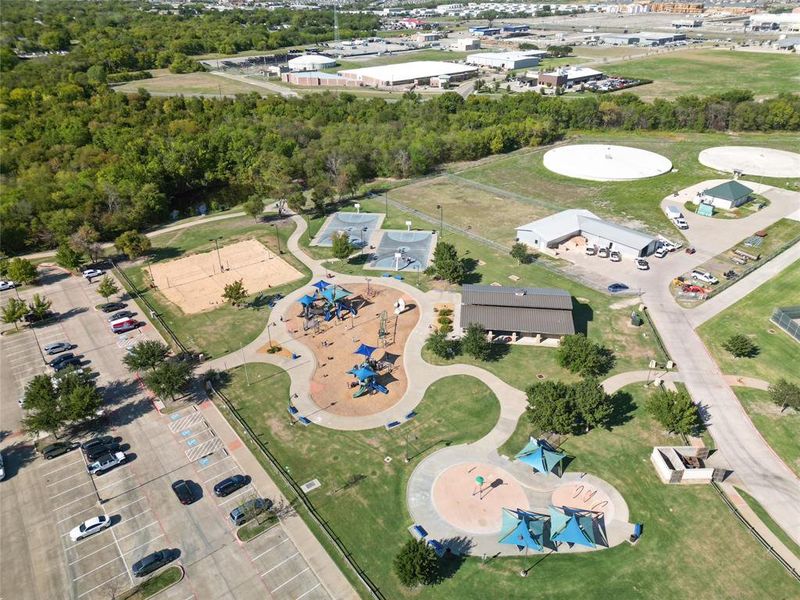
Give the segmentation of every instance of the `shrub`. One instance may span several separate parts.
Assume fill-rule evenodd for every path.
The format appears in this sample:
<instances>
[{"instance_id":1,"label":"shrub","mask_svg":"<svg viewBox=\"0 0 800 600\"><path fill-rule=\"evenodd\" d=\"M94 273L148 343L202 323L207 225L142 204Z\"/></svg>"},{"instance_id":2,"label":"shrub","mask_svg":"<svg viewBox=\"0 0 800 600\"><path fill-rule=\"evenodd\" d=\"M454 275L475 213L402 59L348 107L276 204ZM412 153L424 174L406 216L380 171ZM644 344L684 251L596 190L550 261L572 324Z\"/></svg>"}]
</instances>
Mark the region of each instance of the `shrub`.
<instances>
[{"instance_id":1,"label":"shrub","mask_svg":"<svg viewBox=\"0 0 800 600\"><path fill-rule=\"evenodd\" d=\"M686 391L673 392L662 388L646 400L645 406L648 413L670 432L687 435L693 433L698 427L700 423L699 409Z\"/></svg>"},{"instance_id":2,"label":"shrub","mask_svg":"<svg viewBox=\"0 0 800 600\"><path fill-rule=\"evenodd\" d=\"M732 354L735 358L751 358L757 355L759 351L757 345L750 340L747 336L740 334L735 334L727 339L723 344L723 348Z\"/></svg>"},{"instance_id":3,"label":"shrub","mask_svg":"<svg viewBox=\"0 0 800 600\"><path fill-rule=\"evenodd\" d=\"M557 358L560 365L571 372L593 377L602 375L608 372L613 365L614 359L613 352L589 340L582 333L564 337L557 352Z\"/></svg>"},{"instance_id":4,"label":"shrub","mask_svg":"<svg viewBox=\"0 0 800 600\"><path fill-rule=\"evenodd\" d=\"M797 384L791 383L784 379L780 379L775 384L771 384L768 389L771 399L774 403L781 407L781 413L788 407L792 408L800 412L800 388Z\"/></svg>"},{"instance_id":5,"label":"shrub","mask_svg":"<svg viewBox=\"0 0 800 600\"><path fill-rule=\"evenodd\" d=\"M407 587L413 587L419 585L429 585L435 582L438 571L438 558L432 547L428 545L426 541L411 539L405 544L394 560L394 570L403 585Z\"/></svg>"},{"instance_id":6,"label":"shrub","mask_svg":"<svg viewBox=\"0 0 800 600\"><path fill-rule=\"evenodd\" d=\"M467 330L461 342L461 346L464 353L478 360L487 360L491 351L491 344L488 340L485 332L482 326L478 324L472 323L468 325Z\"/></svg>"}]
</instances>

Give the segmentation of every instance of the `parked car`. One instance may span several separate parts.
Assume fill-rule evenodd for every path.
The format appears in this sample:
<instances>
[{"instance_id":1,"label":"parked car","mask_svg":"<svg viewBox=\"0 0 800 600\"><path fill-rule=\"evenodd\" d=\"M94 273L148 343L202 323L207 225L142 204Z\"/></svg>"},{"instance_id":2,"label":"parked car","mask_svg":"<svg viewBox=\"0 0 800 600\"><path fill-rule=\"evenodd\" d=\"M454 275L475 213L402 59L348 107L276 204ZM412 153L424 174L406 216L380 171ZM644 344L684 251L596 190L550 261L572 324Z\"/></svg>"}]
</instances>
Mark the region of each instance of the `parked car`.
<instances>
[{"instance_id":1,"label":"parked car","mask_svg":"<svg viewBox=\"0 0 800 600\"><path fill-rule=\"evenodd\" d=\"M65 342L58 342L49 344L44 347L44 351L46 354L51 356L57 354L70 350L74 347L71 343Z\"/></svg>"},{"instance_id":2,"label":"parked car","mask_svg":"<svg viewBox=\"0 0 800 600\"><path fill-rule=\"evenodd\" d=\"M18 285L14 282L9 280L0 280L0 291L3 291L12 289L16 287Z\"/></svg>"},{"instance_id":3,"label":"parked car","mask_svg":"<svg viewBox=\"0 0 800 600\"><path fill-rule=\"evenodd\" d=\"M71 367L79 368L81 364L81 359L77 357L72 357L68 359L60 362L53 366L53 370L57 373Z\"/></svg>"},{"instance_id":4,"label":"parked car","mask_svg":"<svg viewBox=\"0 0 800 600\"><path fill-rule=\"evenodd\" d=\"M718 279L708 272L703 272L695 270L691 274L692 278L698 280L711 284L715 284L719 283Z\"/></svg>"},{"instance_id":5,"label":"parked car","mask_svg":"<svg viewBox=\"0 0 800 600\"><path fill-rule=\"evenodd\" d=\"M57 442L47 446L42 449L42 455L48 460L69 452L80 447L80 444L76 442L72 443L68 442Z\"/></svg>"},{"instance_id":6,"label":"parked car","mask_svg":"<svg viewBox=\"0 0 800 600\"><path fill-rule=\"evenodd\" d=\"M119 334L127 332L135 329L139 327L140 323L133 319L124 319L111 323L111 329L112 333Z\"/></svg>"},{"instance_id":7,"label":"parked car","mask_svg":"<svg viewBox=\"0 0 800 600\"><path fill-rule=\"evenodd\" d=\"M248 481L247 477L243 475L237 474L223 480L216 484L213 489L216 496L220 497L224 497L247 485Z\"/></svg>"},{"instance_id":8,"label":"parked car","mask_svg":"<svg viewBox=\"0 0 800 600\"><path fill-rule=\"evenodd\" d=\"M628 286L622 283L614 283L610 285L607 288L610 293L619 293L630 289Z\"/></svg>"},{"instance_id":9,"label":"parked car","mask_svg":"<svg viewBox=\"0 0 800 600\"><path fill-rule=\"evenodd\" d=\"M2 456L2 452L0 452L0 481L4 479L5 479L5 473L4 464Z\"/></svg>"},{"instance_id":10,"label":"parked car","mask_svg":"<svg viewBox=\"0 0 800 600\"><path fill-rule=\"evenodd\" d=\"M181 504L188 505L195 501L195 495L190 485L191 482L184 480L178 480L172 483L172 489Z\"/></svg>"},{"instance_id":11,"label":"parked car","mask_svg":"<svg viewBox=\"0 0 800 600\"><path fill-rule=\"evenodd\" d=\"M133 564L131 568L132 574L136 577L142 577L150 574L173 560L174 554L168 550L160 550L146 556Z\"/></svg>"},{"instance_id":12,"label":"parked car","mask_svg":"<svg viewBox=\"0 0 800 600\"><path fill-rule=\"evenodd\" d=\"M689 228L689 226L687 222L684 218L680 217L682 218L677 218L673 220L673 222L678 229L684 230Z\"/></svg>"},{"instance_id":13,"label":"parked car","mask_svg":"<svg viewBox=\"0 0 800 600\"><path fill-rule=\"evenodd\" d=\"M637 269L640 270L649 270L649 264L647 260L641 258L637 258L635 261Z\"/></svg>"},{"instance_id":14,"label":"parked car","mask_svg":"<svg viewBox=\"0 0 800 600\"><path fill-rule=\"evenodd\" d=\"M106 435L93 438L82 443L81 446L82 450L85 452L95 447L104 446L111 444L115 441L114 436Z\"/></svg>"},{"instance_id":15,"label":"parked car","mask_svg":"<svg viewBox=\"0 0 800 600\"><path fill-rule=\"evenodd\" d=\"M82 274L85 278L89 279L103 275L104 271L100 269L87 269L82 272Z\"/></svg>"},{"instance_id":16,"label":"parked car","mask_svg":"<svg viewBox=\"0 0 800 600\"><path fill-rule=\"evenodd\" d=\"M667 256L668 252L668 251L664 246L660 246L655 252L654 255L658 258L663 258Z\"/></svg>"},{"instance_id":17,"label":"parked car","mask_svg":"<svg viewBox=\"0 0 800 600\"><path fill-rule=\"evenodd\" d=\"M273 503L270 499L258 498L252 498L230 512L230 517L235 526L239 526L243 524L251 517L271 508Z\"/></svg>"},{"instance_id":18,"label":"parked car","mask_svg":"<svg viewBox=\"0 0 800 600\"><path fill-rule=\"evenodd\" d=\"M50 361L49 366L54 368L58 365L75 357L74 353L67 352L60 355Z\"/></svg>"},{"instance_id":19,"label":"parked car","mask_svg":"<svg viewBox=\"0 0 800 600\"><path fill-rule=\"evenodd\" d=\"M127 307L127 304L120 302L111 302L100 305L99 309L105 313L110 313L121 310Z\"/></svg>"},{"instance_id":20,"label":"parked car","mask_svg":"<svg viewBox=\"0 0 800 600\"><path fill-rule=\"evenodd\" d=\"M116 466L126 461L126 454L120 451L113 454L107 454L101 457L86 468L88 472L93 475L99 475L106 472Z\"/></svg>"},{"instance_id":21,"label":"parked car","mask_svg":"<svg viewBox=\"0 0 800 600\"><path fill-rule=\"evenodd\" d=\"M599 248L597 253L598 257L603 258L608 258L610 254L610 250L609 249L604 247L605 248Z\"/></svg>"},{"instance_id":22,"label":"parked car","mask_svg":"<svg viewBox=\"0 0 800 600\"><path fill-rule=\"evenodd\" d=\"M622 258L620 252L616 251L611 251L609 257L611 262L621 262Z\"/></svg>"},{"instance_id":23,"label":"parked car","mask_svg":"<svg viewBox=\"0 0 800 600\"><path fill-rule=\"evenodd\" d=\"M587 245L585 248L585 254L588 256L592 256L596 255L597 251L596 247Z\"/></svg>"},{"instance_id":24,"label":"parked car","mask_svg":"<svg viewBox=\"0 0 800 600\"><path fill-rule=\"evenodd\" d=\"M111 322L128 318L132 317L136 314L134 312L126 310L120 311L115 313L109 317L108 316L108 321Z\"/></svg>"},{"instance_id":25,"label":"parked car","mask_svg":"<svg viewBox=\"0 0 800 600\"><path fill-rule=\"evenodd\" d=\"M88 461L98 461L108 455L113 455L121 450L120 444L113 441L113 438L110 443L104 444L100 444L93 446L83 451Z\"/></svg>"},{"instance_id":26,"label":"parked car","mask_svg":"<svg viewBox=\"0 0 800 600\"><path fill-rule=\"evenodd\" d=\"M111 519L104 515L99 515L83 522L78 526L72 529L69 533L71 540L75 542L90 536L103 530L111 525Z\"/></svg>"}]
</instances>

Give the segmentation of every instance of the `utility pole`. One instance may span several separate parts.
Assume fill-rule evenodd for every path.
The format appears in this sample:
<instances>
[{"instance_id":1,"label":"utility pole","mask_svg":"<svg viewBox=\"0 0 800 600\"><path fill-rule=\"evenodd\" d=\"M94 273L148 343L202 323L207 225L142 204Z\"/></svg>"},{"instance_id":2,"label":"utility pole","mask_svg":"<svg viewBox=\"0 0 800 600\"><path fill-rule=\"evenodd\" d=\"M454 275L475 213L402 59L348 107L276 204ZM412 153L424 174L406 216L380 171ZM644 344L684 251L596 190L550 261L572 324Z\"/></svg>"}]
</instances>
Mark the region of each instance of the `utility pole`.
<instances>
[{"instance_id":1,"label":"utility pole","mask_svg":"<svg viewBox=\"0 0 800 600\"><path fill-rule=\"evenodd\" d=\"M443 239L444 235L443 226L443 208L441 204L437 204L436 207L439 210L440 214L440 227L439 232L440 238L438 239Z\"/></svg>"},{"instance_id":2,"label":"utility pole","mask_svg":"<svg viewBox=\"0 0 800 600\"><path fill-rule=\"evenodd\" d=\"M275 228L276 241L278 250L278 254L282 254L283 253L281 249L280 242L280 240L278 232L278 227L276 223L273 223L273 227Z\"/></svg>"},{"instance_id":3,"label":"utility pole","mask_svg":"<svg viewBox=\"0 0 800 600\"><path fill-rule=\"evenodd\" d=\"M218 237L216 238L212 238L208 240L214 242L218 258L218 260L220 268L220 272L221 274L224 270L223 264L222 264L218 241L222 237Z\"/></svg>"}]
</instances>

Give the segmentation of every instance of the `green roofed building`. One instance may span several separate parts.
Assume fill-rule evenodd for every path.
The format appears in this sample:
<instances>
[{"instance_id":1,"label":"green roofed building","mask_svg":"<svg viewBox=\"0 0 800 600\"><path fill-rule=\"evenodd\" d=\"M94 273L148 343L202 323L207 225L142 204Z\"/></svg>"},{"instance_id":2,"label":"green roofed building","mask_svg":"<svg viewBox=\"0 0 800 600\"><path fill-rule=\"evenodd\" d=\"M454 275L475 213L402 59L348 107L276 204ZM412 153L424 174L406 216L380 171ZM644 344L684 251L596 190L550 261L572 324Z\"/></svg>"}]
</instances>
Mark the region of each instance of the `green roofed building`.
<instances>
[{"instance_id":1,"label":"green roofed building","mask_svg":"<svg viewBox=\"0 0 800 600\"><path fill-rule=\"evenodd\" d=\"M734 180L731 180L699 193L695 199L696 204L704 203L709 204L716 208L724 210L732 210L742 205L751 200L752 189Z\"/></svg>"}]
</instances>

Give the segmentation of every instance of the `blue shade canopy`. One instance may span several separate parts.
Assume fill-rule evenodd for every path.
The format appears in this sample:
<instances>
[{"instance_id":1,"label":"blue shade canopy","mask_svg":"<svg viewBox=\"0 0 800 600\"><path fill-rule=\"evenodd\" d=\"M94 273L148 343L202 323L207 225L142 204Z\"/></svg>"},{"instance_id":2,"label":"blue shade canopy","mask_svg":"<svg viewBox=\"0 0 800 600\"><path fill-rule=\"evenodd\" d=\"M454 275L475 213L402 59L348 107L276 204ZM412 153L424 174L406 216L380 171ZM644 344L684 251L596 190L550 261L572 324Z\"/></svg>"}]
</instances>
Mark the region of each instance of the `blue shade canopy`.
<instances>
[{"instance_id":1,"label":"blue shade canopy","mask_svg":"<svg viewBox=\"0 0 800 600\"><path fill-rule=\"evenodd\" d=\"M551 505L549 508L549 513L551 521L551 537L565 528L568 522L570 517L561 511Z\"/></svg>"},{"instance_id":2,"label":"blue shade canopy","mask_svg":"<svg viewBox=\"0 0 800 600\"><path fill-rule=\"evenodd\" d=\"M342 300L350 296L351 292L343 288L335 286L330 286L322 290L322 296L329 302L334 303L338 301Z\"/></svg>"},{"instance_id":3,"label":"blue shade canopy","mask_svg":"<svg viewBox=\"0 0 800 600\"><path fill-rule=\"evenodd\" d=\"M354 353L355 354L359 354L369 358L376 349L377 348L362 343Z\"/></svg>"},{"instance_id":4,"label":"blue shade canopy","mask_svg":"<svg viewBox=\"0 0 800 600\"><path fill-rule=\"evenodd\" d=\"M371 369L367 367L360 367L356 369L348 372L352 373L359 381L363 381L371 377L375 377L377 374Z\"/></svg>"},{"instance_id":5,"label":"blue shade canopy","mask_svg":"<svg viewBox=\"0 0 800 600\"><path fill-rule=\"evenodd\" d=\"M546 516L519 510L503 509L501 530L503 534L498 543L515 545L521 550L525 548L537 550L542 550L543 546L540 541L543 534Z\"/></svg>"},{"instance_id":6,"label":"blue shade canopy","mask_svg":"<svg viewBox=\"0 0 800 600\"><path fill-rule=\"evenodd\" d=\"M584 515L576 514L568 515L551 506L550 508L551 520L551 541L573 544L577 544L588 547L594 548L596 544L594 537L594 521L592 517Z\"/></svg>"},{"instance_id":7,"label":"blue shade canopy","mask_svg":"<svg viewBox=\"0 0 800 600\"><path fill-rule=\"evenodd\" d=\"M315 298L311 296L305 295L299 299L299 303L304 306L308 306L312 304L315 300Z\"/></svg>"},{"instance_id":8,"label":"blue shade canopy","mask_svg":"<svg viewBox=\"0 0 800 600\"><path fill-rule=\"evenodd\" d=\"M524 463L529 465L537 471L547 473L555 471L559 464L566 458L566 454L551 449L538 440L531 438L528 443L516 456L517 459Z\"/></svg>"},{"instance_id":9,"label":"blue shade canopy","mask_svg":"<svg viewBox=\"0 0 800 600\"><path fill-rule=\"evenodd\" d=\"M317 289L321 291L330 286L331 284L323 280L319 280L319 281L311 285Z\"/></svg>"}]
</instances>

